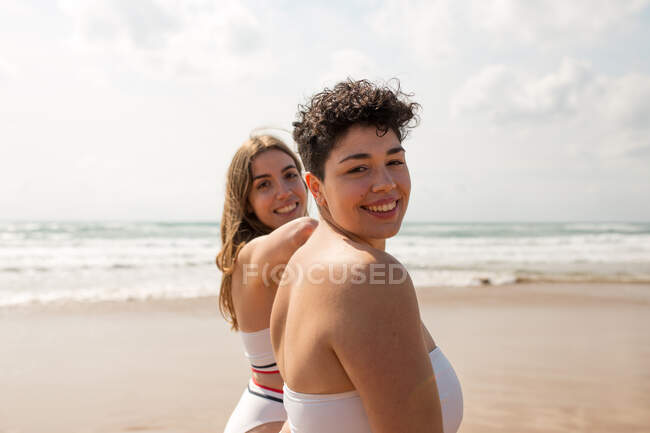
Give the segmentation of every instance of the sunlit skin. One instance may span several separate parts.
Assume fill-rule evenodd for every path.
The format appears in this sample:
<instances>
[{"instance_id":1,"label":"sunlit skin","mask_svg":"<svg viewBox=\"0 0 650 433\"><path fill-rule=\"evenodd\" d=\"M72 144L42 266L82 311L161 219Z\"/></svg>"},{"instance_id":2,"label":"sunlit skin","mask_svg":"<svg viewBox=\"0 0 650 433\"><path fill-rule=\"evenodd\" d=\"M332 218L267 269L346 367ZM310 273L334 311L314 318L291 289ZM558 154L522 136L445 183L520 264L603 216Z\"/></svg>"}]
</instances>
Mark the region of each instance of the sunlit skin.
<instances>
[{"instance_id":1,"label":"sunlit skin","mask_svg":"<svg viewBox=\"0 0 650 433\"><path fill-rule=\"evenodd\" d=\"M248 201L248 212L254 212L259 220L272 229L276 229L287 222L304 215L307 199L307 193L299 172L292 158L284 152L273 149L257 155L251 163L251 169L253 181ZM288 211L292 206L296 206Z\"/></svg>"},{"instance_id":2,"label":"sunlit skin","mask_svg":"<svg viewBox=\"0 0 650 433\"><path fill-rule=\"evenodd\" d=\"M409 171L405 159L405 152L396 134L391 130L382 135L374 126L355 125L350 128L344 136L339 139L326 161L324 169L324 179L319 179L311 173L307 173L306 180L311 191L320 207L322 216L333 228L351 238L381 250L385 249L385 239L394 236L398 232L407 208L411 186Z\"/></svg>"}]
</instances>

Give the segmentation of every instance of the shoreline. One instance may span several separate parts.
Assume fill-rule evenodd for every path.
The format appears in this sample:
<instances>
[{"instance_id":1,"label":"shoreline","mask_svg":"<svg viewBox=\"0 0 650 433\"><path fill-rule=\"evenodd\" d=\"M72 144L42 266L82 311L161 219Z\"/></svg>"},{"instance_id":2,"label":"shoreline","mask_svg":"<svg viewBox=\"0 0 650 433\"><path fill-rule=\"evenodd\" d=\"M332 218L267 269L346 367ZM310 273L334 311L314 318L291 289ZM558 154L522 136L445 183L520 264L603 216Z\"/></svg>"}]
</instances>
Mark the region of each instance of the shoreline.
<instances>
[{"instance_id":1,"label":"shoreline","mask_svg":"<svg viewBox=\"0 0 650 433\"><path fill-rule=\"evenodd\" d=\"M549 302L558 302L571 299L588 302L594 300L600 301L604 299L626 303L650 303L650 282L620 282L600 281L596 282L542 281L530 281L526 280L497 285L491 284L468 286L432 286L424 285L415 287L418 298L429 300L433 297L445 302L465 299L466 296L473 296L477 300L492 299L499 295L503 297L500 301L506 301L516 298L518 302L527 296L547 296ZM118 299L82 300L66 299L47 302L34 301L27 303L4 305L0 304L0 316L3 312L20 311L71 311L88 309L97 311L110 310L140 311L161 309L182 311L193 309L207 313L209 304L214 304L214 311L218 313L218 295L201 295L192 297L157 297Z\"/></svg>"}]
</instances>

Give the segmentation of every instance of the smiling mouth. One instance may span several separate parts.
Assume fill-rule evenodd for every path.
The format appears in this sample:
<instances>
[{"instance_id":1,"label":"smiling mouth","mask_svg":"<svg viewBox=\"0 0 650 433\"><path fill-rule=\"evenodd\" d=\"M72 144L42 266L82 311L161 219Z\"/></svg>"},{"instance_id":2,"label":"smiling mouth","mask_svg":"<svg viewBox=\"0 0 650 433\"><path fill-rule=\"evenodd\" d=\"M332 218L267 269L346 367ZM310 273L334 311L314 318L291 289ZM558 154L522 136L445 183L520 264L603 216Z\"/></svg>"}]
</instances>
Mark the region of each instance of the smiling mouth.
<instances>
[{"instance_id":1,"label":"smiling mouth","mask_svg":"<svg viewBox=\"0 0 650 433\"><path fill-rule=\"evenodd\" d=\"M295 202L291 204L275 210L273 212L277 214L286 214L291 212L297 208L299 203Z\"/></svg>"},{"instance_id":2,"label":"smiling mouth","mask_svg":"<svg viewBox=\"0 0 650 433\"><path fill-rule=\"evenodd\" d=\"M399 200L395 200L393 201L382 205L374 206L361 206L363 209L368 210L372 212L379 213L389 213L395 209Z\"/></svg>"}]
</instances>

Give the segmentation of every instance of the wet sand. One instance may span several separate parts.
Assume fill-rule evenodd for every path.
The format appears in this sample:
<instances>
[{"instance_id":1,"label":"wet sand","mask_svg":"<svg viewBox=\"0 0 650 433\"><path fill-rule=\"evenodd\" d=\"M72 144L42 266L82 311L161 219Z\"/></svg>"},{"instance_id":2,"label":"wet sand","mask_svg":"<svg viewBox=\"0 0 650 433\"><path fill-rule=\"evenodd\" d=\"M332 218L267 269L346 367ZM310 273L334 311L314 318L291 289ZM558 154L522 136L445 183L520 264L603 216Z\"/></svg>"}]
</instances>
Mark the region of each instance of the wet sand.
<instances>
[{"instance_id":1,"label":"wet sand","mask_svg":"<svg viewBox=\"0 0 650 433\"><path fill-rule=\"evenodd\" d=\"M221 432L246 383L248 372L237 333L231 333L217 311L216 297L188 300L28 306L0 309L0 433L37 432L59 433L96 432ZM419 288L419 298L423 321L454 366L464 388L465 412L460 432L646 432L650 424L650 284L584 284L550 283L470 288Z\"/></svg>"}]
</instances>

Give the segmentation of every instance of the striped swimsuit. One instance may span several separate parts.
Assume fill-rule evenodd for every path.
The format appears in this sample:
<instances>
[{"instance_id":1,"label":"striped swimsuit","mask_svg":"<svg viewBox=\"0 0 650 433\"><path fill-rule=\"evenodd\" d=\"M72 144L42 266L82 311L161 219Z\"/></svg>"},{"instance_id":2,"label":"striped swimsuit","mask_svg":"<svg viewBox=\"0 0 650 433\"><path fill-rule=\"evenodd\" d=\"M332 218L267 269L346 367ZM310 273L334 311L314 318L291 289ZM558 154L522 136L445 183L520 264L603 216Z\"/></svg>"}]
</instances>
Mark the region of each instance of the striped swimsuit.
<instances>
[{"instance_id":1,"label":"striped swimsuit","mask_svg":"<svg viewBox=\"0 0 650 433\"><path fill-rule=\"evenodd\" d=\"M251 378L227 424L224 433L243 433L260 425L272 422L284 422L287 417L283 404L283 390L271 388L257 383L254 378ZM245 355L249 362L253 372L264 374L279 373L272 349L270 337L270 328L258 331L250 333L240 332L244 343Z\"/></svg>"}]
</instances>

